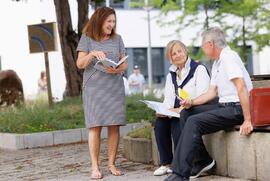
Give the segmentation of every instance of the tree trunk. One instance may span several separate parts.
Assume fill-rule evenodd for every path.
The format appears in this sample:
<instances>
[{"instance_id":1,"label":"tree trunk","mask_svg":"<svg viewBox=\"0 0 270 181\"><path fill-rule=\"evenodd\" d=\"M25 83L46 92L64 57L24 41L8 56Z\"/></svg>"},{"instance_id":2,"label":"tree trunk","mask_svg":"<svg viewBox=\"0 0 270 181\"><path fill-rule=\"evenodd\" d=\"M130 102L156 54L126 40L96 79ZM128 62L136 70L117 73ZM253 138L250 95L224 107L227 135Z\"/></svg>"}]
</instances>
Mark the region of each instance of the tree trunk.
<instances>
[{"instance_id":1,"label":"tree trunk","mask_svg":"<svg viewBox=\"0 0 270 181\"><path fill-rule=\"evenodd\" d=\"M209 8L207 4L204 4L204 11L206 18L205 17L204 27L205 29L209 29L209 21L208 8Z\"/></svg>"},{"instance_id":2,"label":"tree trunk","mask_svg":"<svg viewBox=\"0 0 270 181\"><path fill-rule=\"evenodd\" d=\"M81 33L84 26L88 20L89 3L89 0L77 0L78 8L78 23L77 27L78 29L78 33L79 37L81 37Z\"/></svg>"},{"instance_id":3,"label":"tree trunk","mask_svg":"<svg viewBox=\"0 0 270 181\"><path fill-rule=\"evenodd\" d=\"M70 12L70 8L69 4L67 0L54 0L55 7L57 20L58 29L60 41L62 52L66 82L65 96L76 96L80 95L81 91L82 83L82 71L77 68L76 65L77 54L76 49L81 33L78 34L73 30ZM78 9L79 17L78 28L78 32L80 32L83 25L87 19L88 11L88 0L78 0L78 6L82 9ZM85 13L87 15L82 15Z\"/></svg>"}]
</instances>

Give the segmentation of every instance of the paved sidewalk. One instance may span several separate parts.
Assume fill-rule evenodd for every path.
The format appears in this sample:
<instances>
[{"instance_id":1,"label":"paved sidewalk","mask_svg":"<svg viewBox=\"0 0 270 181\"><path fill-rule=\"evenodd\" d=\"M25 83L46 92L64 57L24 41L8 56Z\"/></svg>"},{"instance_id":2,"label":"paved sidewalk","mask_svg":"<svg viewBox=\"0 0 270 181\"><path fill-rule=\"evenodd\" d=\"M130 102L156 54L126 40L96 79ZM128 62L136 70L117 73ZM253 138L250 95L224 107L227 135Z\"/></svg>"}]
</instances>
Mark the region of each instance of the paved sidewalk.
<instances>
[{"instance_id":1,"label":"paved sidewalk","mask_svg":"<svg viewBox=\"0 0 270 181\"><path fill-rule=\"evenodd\" d=\"M59 146L25 150L16 151L0 150L0 181L33 180L44 180L55 181L59 180L76 181L83 181L90 180L90 164L88 146L85 142L80 144L64 145ZM118 167L126 174L124 176L118 177L112 176L108 171L106 166L107 162L106 144L106 140L102 140L100 159L102 172L104 176L103 181L161 181L167 176L160 177L156 177L152 175L155 168L154 166L145 164L130 162L123 157L123 143L121 140L117 162ZM241 181L238 179L234 179L212 176L206 176L193 181Z\"/></svg>"}]
</instances>

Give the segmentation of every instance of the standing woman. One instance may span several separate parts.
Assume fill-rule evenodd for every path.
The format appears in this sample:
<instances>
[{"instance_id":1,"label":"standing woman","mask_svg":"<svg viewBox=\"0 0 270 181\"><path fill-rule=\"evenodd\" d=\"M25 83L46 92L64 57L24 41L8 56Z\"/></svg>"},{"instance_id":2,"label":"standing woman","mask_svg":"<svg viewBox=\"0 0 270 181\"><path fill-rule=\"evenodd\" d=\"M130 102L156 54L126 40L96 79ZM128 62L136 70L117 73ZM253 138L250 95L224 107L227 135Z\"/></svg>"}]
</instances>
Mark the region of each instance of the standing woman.
<instances>
[{"instance_id":1,"label":"standing woman","mask_svg":"<svg viewBox=\"0 0 270 181\"><path fill-rule=\"evenodd\" d=\"M102 174L99 168L100 138L101 130L104 126L108 128L108 168L113 175L118 176L123 175L115 166L115 162L119 140L119 126L125 125L125 94L124 85L121 73L127 69L128 65L126 61L117 68L105 68L105 73L94 68L95 63L100 60L107 58L117 62L125 55L125 48L121 36L116 33L116 14L113 8L106 7L101 7L96 10L83 29L83 33L77 48L78 53L77 68L84 69L83 80L83 103L86 127L89 129L89 140L88 138L92 168L91 179L102 179Z\"/></svg>"}]
</instances>

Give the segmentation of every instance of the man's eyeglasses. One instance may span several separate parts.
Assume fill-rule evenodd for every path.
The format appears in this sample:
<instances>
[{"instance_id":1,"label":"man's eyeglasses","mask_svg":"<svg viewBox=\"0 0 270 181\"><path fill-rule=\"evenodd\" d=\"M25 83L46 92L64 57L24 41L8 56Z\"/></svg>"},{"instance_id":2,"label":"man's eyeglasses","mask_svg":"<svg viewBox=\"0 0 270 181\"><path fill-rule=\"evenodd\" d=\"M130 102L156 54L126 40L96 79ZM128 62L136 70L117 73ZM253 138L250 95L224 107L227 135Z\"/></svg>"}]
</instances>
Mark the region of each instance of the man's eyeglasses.
<instances>
[{"instance_id":1,"label":"man's eyeglasses","mask_svg":"<svg viewBox=\"0 0 270 181\"><path fill-rule=\"evenodd\" d=\"M206 41L202 43L201 47L204 47L205 45L205 44L213 42L211 41Z\"/></svg>"}]
</instances>

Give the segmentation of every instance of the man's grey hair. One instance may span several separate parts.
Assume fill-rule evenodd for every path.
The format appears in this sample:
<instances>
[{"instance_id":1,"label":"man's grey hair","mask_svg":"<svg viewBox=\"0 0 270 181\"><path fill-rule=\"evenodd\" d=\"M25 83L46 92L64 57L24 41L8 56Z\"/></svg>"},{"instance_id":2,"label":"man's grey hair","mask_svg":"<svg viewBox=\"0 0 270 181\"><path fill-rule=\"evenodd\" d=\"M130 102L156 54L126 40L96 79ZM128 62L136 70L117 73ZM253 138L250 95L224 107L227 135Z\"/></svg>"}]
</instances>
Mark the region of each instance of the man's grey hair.
<instances>
[{"instance_id":1,"label":"man's grey hair","mask_svg":"<svg viewBox=\"0 0 270 181\"><path fill-rule=\"evenodd\" d=\"M202 41L203 43L207 41L212 41L217 47L222 48L226 47L227 45L225 38L225 33L218 27L213 27L207 30L202 33Z\"/></svg>"}]
</instances>

